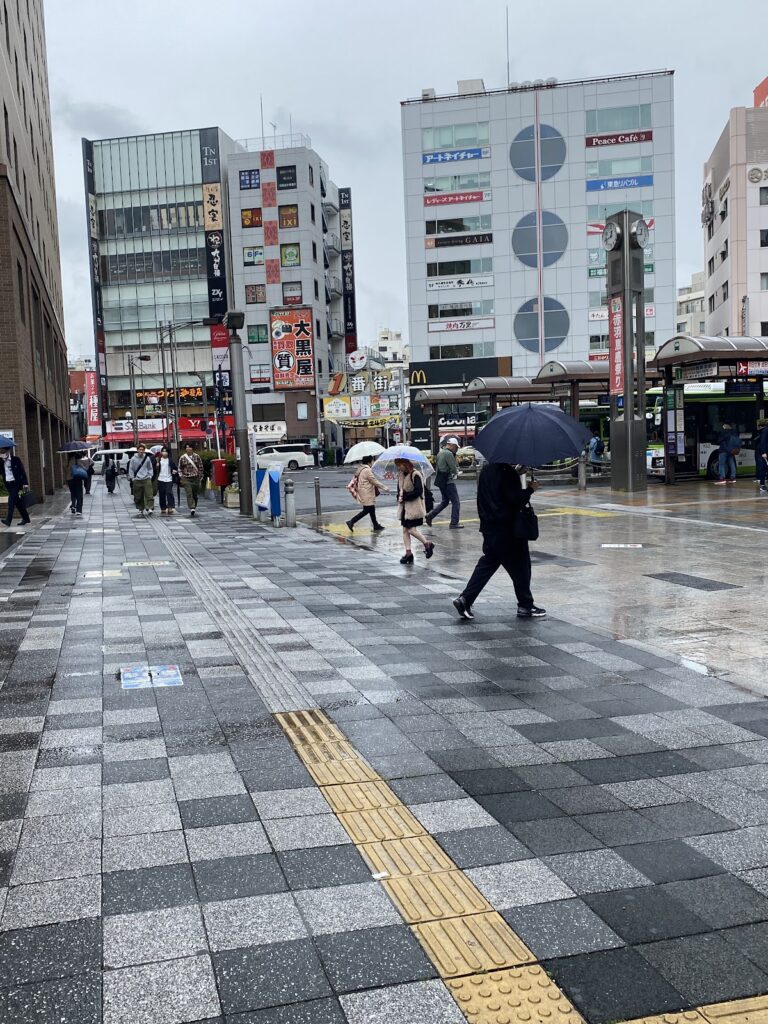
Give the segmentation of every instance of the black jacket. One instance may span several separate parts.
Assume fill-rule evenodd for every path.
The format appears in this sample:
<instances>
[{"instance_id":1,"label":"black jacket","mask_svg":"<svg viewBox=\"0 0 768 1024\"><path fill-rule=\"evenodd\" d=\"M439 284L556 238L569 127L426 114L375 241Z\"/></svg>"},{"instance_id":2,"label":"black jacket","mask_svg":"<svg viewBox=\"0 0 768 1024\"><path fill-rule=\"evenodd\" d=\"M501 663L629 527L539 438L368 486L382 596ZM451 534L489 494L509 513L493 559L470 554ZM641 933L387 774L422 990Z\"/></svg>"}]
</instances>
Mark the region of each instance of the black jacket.
<instances>
[{"instance_id":1,"label":"black jacket","mask_svg":"<svg viewBox=\"0 0 768 1024\"><path fill-rule=\"evenodd\" d=\"M513 466L506 464L488 464L481 471L478 483L477 504L480 521L480 532L484 534L503 533L510 531L516 514L526 505L534 491L529 487L523 488L520 476Z\"/></svg>"},{"instance_id":2,"label":"black jacket","mask_svg":"<svg viewBox=\"0 0 768 1024\"><path fill-rule=\"evenodd\" d=\"M16 486L21 487L28 486L28 478L24 467L19 457L15 455L10 456L11 469L14 476L14 481ZM2 471L2 476L0 476L0 481L7 486L7 482L5 478L5 468L4 464L0 468Z\"/></svg>"},{"instance_id":3,"label":"black jacket","mask_svg":"<svg viewBox=\"0 0 768 1024\"><path fill-rule=\"evenodd\" d=\"M760 430L756 447L756 453L760 456L768 453L768 425Z\"/></svg>"}]
</instances>

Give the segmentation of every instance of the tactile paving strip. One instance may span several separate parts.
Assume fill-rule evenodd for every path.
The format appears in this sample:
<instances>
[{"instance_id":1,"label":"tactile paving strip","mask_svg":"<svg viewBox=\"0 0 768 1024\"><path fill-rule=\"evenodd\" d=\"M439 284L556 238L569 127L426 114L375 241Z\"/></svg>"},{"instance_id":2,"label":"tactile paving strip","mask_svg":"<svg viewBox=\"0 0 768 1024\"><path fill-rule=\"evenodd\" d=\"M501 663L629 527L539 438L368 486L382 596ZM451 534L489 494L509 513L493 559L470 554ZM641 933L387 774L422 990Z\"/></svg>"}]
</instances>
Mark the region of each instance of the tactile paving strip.
<instances>
[{"instance_id":1,"label":"tactile paving strip","mask_svg":"<svg viewBox=\"0 0 768 1024\"><path fill-rule=\"evenodd\" d=\"M319 710L306 710L302 711L279 713L275 716L290 740L295 744L313 744L325 741L344 741L345 737L339 729Z\"/></svg>"},{"instance_id":2,"label":"tactile paving strip","mask_svg":"<svg viewBox=\"0 0 768 1024\"><path fill-rule=\"evenodd\" d=\"M464 1015L471 1024L581 1024L585 1021L566 997L539 966L530 966L447 980L446 984Z\"/></svg>"},{"instance_id":3,"label":"tactile paving strip","mask_svg":"<svg viewBox=\"0 0 768 1024\"><path fill-rule=\"evenodd\" d=\"M447 978L486 972L535 962L535 956L511 930L502 917L496 912L452 918L413 926L413 931L442 977Z\"/></svg>"},{"instance_id":4,"label":"tactile paving strip","mask_svg":"<svg viewBox=\"0 0 768 1024\"><path fill-rule=\"evenodd\" d=\"M705 1005L700 1008L700 1012L706 1020L716 1024L768 1024L768 995L755 996L716 1004Z\"/></svg>"},{"instance_id":5,"label":"tactile paving strip","mask_svg":"<svg viewBox=\"0 0 768 1024\"><path fill-rule=\"evenodd\" d=\"M353 841L357 844L399 839L426 834L424 829L407 808L401 806L389 807L338 814L339 820Z\"/></svg>"},{"instance_id":6,"label":"tactile paving strip","mask_svg":"<svg viewBox=\"0 0 768 1024\"><path fill-rule=\"evenodd\" d=\"M379 777L371 767L359 758L340 761L330 761L311 763L305 762L305 766L319 787L331 787L347 783L353 783L369 781L379 781Z\"/></svg>"},{"instance_id":7,"label":"tactile paving strip","mask_svg":"<svg viewBox=\"0 0 768 1024\"><path fill-rule=\"evenodd\" d=\"M373 874L377 877L400 877L454 870L455 865L434 839L425 835L405 839L376 843L369 843L360 847L360 852L371 868Z\"/></svg>"},{"instance_id":8,"label":"tactile paving strip","mask_svg":"<svg viewBox=\"0 0 768 1024\"><path fill-rule=\"evenodd\" d=\"M433 920L459 917L465 915L492 911L493 909L473 884L460 870L386 879L381 880L383 885L407 922L411 924L417 924Z\"/></svg>"},{"instance_id":9,"label":"tactile paving strip","mask_svg":"<svg viewBox=\"0 0 768 1024\"><path fill-rule=\"evenodd\" d=\"M314 743L305 743L295 744L295 749L307 766L326 762L350 760L358 760L358 755L354 748L345 740L325 740Z\"/></svg>"},{"instance_id":10,"label":"tactile paving strip","mask_svg":"<svg viewBox=\"0 0 768 1024\"><path fill-rule=\"evenodd\" d=\"M632 1021L625 1022L625 1024L706 1024L706 1018L697 1010L690 1010L676 1013L668 1013L638 1018Z\"/></svg>"},{"instance_id":11,"label":"tactile paving strip","mask_svg":"<svg viewBox=\"0 0 768 1024\"><path fill-rule=\"evenodd\" d=\"M333 810L338 814L350 812L401 806L400 801L385 782L362 782L353 784L343 784L323 787L323 794Z\"/></svg>"}]
</instances>

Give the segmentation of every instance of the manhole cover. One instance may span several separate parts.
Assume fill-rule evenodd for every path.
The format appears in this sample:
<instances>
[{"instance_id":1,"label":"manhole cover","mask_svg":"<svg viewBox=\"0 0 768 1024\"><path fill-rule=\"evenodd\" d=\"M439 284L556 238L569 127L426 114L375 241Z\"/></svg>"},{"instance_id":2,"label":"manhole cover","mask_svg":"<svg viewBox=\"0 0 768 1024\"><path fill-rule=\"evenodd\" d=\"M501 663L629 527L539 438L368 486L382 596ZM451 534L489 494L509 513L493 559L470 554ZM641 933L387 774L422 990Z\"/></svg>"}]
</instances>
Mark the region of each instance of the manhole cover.
<instances>
[{"instance_id":1,"label":"manhole cover","mask_svg":"<svg viewBox=\"0 0 768 1024\"><path fill-rule=\"evenodd\" d=\"M138 665L128 665L120 668L121 685L123 689L156 688L162 687L179 686L184 685L179 665L158 665L154 666Z\"/></svg>"},{"instance_id":2,"label":"manhole cover","mask_svg":"<svg viewBox=\"0 0 768 1024\"><path fill-rule=\"evenodd\" d=\"M125 567L159 567L173 565L174 563L169 560L139 560L135 561L126 561L121 564Z\"/></svg>"}]
</instances>

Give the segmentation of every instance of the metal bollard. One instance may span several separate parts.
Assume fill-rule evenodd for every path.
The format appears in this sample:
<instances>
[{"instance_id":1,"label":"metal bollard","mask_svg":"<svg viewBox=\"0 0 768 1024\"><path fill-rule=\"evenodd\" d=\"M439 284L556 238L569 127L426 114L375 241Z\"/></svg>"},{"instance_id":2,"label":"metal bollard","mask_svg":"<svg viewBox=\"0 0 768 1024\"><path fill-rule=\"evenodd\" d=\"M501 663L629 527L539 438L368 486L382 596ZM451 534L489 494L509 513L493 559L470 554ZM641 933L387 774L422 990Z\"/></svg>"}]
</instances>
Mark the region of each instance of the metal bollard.
<instances>
[{"instance_id":1,"label":"metal bollard","mask_svg":"<svg viewBox=\"0 0 768 1024\"><path fill-rule=\"evenodd\" d=\"M284 481L285 511L286 527L296 527L296 512L294 488L294 481L287 477Z\"/></svg>"},{"instance_id":2,"label":"metal bollard","mask_svg":"<svg viewBox=\"0 0 768 1024\"><path fill-rule=\"evenodd\" d=\"M315 475L314 480L315 501L316 509L316 517L322 515L320 480L319 476Z\"/></svg>"},{"instance_id":3,"label":"metal bollard","mask_svg":"<svg viewBox=\"0 0 768 1024\"><path fill-rule=\"evenodd\" d=\"M587 456L586 452L582 452L579 457L578 468L578 490L583 491L587 490Z\"/></svg>"}]
</instances>

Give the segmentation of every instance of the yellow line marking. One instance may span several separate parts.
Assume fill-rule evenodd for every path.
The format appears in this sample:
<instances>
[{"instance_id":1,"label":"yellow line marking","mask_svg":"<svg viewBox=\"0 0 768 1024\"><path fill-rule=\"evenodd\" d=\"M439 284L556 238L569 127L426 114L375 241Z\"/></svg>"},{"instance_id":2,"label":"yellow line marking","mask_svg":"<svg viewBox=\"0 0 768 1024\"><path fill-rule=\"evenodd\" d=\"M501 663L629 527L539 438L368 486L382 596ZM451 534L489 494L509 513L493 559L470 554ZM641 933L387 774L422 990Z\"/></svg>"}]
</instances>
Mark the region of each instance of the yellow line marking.
<instances>
[{"instance_id":1,"label":"yellow line marking","mask_svg":"<svg viewBox=\"0 0 768 1024\"><path fill-rule=\"evenodd\" d=\"M668 1013L640 1018L630 1022L626 1022L626 1024L706 1024L706 1019L699 1010L690 1010L676 1013Z\"/></svg>"},{"instance_id":2,"label":"yellow line marking","mask_svg":"<svg viewBox=\"0 0 768 1024\"><path fill-rule=\"evenodd\" d=\"M446 978L486 972L535 962L535 955L514 935L500 914L491 912L430 922L413 926L413 931L442 977Z\"/></svg>"},{"instance_id":3,"label":"yellow line marking","mask_svg":"<svg viewBox=\"0 0 768 1024\"><path fill-rule=\"evenodd\" d=\"M408 923L415 924L438 919L454 918L466 915L492 911L493 909L474 885L462 872L457 869L450 871L387 879L383 879L382 883Z\"/></svg>"},{"instance_id":4,"label":"yellow line marking","mask_svg":"<svg viewBox=\"0 0 768 1024\"><path fill-rule=\"evenodd\" d=\"M585 1024L583 1019L567 998L549 978L540 966L529 966L445 980L448 987L466 1018L473 1024Z\"/></svg>"}]
</instances>

